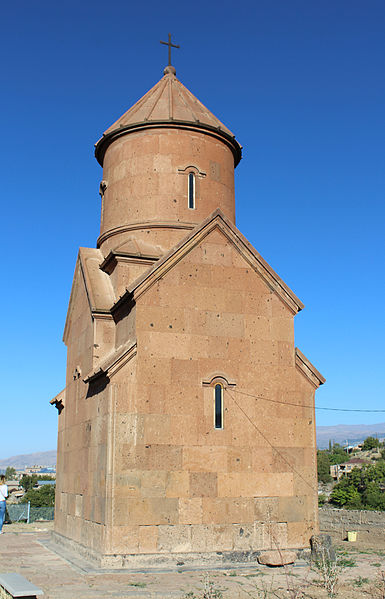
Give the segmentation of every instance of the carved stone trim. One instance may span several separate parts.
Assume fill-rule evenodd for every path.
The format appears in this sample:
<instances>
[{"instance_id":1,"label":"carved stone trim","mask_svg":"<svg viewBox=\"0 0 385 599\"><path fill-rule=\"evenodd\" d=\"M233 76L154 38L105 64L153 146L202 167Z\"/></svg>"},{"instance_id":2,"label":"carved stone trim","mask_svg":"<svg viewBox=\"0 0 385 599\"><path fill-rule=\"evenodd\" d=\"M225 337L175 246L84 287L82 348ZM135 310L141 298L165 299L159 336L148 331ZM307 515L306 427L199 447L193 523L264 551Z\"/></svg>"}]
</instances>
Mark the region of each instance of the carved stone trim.
<instances>
[{"instance_id":1,"label":"carved stone trim","mask_svg":"<svg viewBox=\"0 0 385 599\"><path fill-rule=\"evenodd\" d=\"M234 135L231 135L220 128L201 123L193 123L186 121L168 120L156 121L136 123L120 128L103 135L95 145L95 156L101 166L103 166L104 156L110 144L117 139L125 135L142 130L155 129L179 129L199 132L215 138L229 147L233 155L235 168L237 166L242 157L242 148L236 140Z\"/></svg>"},{"instance_id":2,"label":"carved stone trim","mask_svg":"<svg viewBox=\"0 0 385 599\"><path fill-rule=\"evenodd\" d=\"M314 366L304 355L296 346L295 351L295 362L297 367L316 388L325 383L326 380L323 376Z\"/></svg>"},{"instance_id":3,"label":"carved stone trim","mask_svg":"<svg viewBox=\"0 0 385 599\"><path fill-rule=\"evenodd\" d=\"M63 389L60 393L55 396L51 401L50 399L50 404L54 406L58 411L59 416L64 408L65 401L66 389Z\"/></svg>"},{"instance_id":4,"label":"carved stone trim","mask_svg":"<svg viewBox=\"0 0 385 599\"><path fill-rule=\"evenodd\" d=\"M189 223L169 221L145 221L141 222L123 225L109 230L100 235L97 241L97 247L100 248L101 244L109 238L116 235L130 231L145 229L168 229L191 230L196 227L196 223Z\"/></svg>"},{"instance_id":5,"label":"carved stone trim","mask_svg":"<svg viewBox=\"0 0 385 599\"><path fill-rule=\"evenodd\" d=\"M137 354L137 343L131 343L128 348L126 344L125 346L119 348L115 351L96 369L88 374L83 380L86 383L90 383L100 376L107 376L110 378L114 375L130 360Z\"/></svg>"},{"instance_id":6,"label":"carved stone trim","mask_svg":"<svg viewBox=\"0 0 385 599\"><path fill-rule=\"evenodd\" d=\"M99 195L103 198L105 192L107 188L107 181L103 180L100 182L99 189Z\"/></svg>"},{"instance_id":7,"label":"carved stone trim","mask_svg":"<svg viewBox=\"0 0 385 599\"><path fill-rule=\"evenodd\" d=\"M119 262L132 264L136 264L152 266L160 257L149 257L133 256L127 253L119 253L112 250L107 256L102 263L99 268L105 272L111 274L116 266Z\"/></svg>"},{"instance_id":8,"label":"carved stone trim","mask_svg":"<svg viewBox=\"0 0 385 599\"><path fill-rule=\"evenodd\" d=\"M81 376L81 370L79 366L76 366L76 367L73 373L73 380L76 380L80 378Z\"/></svg>"},{"instance_id":9,"label":"carved stone trim","mask_svg":"<svg viewBox=\"0 0 385 599\"><path fill-rule=\"evenodd\" d=\"M183 168L178 168L178 171L180 174L187 175L191 172L192 172L198 177L202 178L206 177L206 173L202 171L199 170L197 166L193 165L189 165Z\"/></svg>"},{"instance_id":10,"label":"carved stone trim","mask_svg":"<svg viewBox=\"0 0 385 599\"><path fill-rule=\"evenodd\" d=\"M206 380L202 381L202 386L205 387L211 387L218 383L221 383L225 389L228 388L232 388L236 386L236 383L227 379L225 375L222 373L217 373L215 374L209 375Z\"/></svg>"}]
</instances>

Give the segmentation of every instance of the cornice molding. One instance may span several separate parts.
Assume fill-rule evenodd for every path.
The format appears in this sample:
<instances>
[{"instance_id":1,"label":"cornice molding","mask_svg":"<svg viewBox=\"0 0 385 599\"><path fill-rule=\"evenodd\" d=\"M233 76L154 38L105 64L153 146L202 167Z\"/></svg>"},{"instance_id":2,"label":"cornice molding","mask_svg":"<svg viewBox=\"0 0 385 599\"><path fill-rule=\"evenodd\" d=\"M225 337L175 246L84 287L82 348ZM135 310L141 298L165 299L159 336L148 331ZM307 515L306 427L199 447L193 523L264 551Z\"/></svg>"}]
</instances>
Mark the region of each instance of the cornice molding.
<instances>
[{"instance_id":1,"label":"cornice molding","mask_svg":"<svg viewBox=\"0 0 385 599\"><path fill-rule=\"evenodd\" d=\"M326 379L325 378L296 346L295 351L295 362L297 367L301 372L312 384L316 388L325 383Z\"/></svg>"},{"instance_id":2,"label":"cornice molding","mask_svg":"<svg viewBox=\"0 0 385 599\"><path fill-rule=\"evenodd\" d=\"M65 387L61 392L57 394L54 398L50 400L50 404L54 406L58 411L59 416L60 414L64 408L65 405L66 389Z\"/></svg>"},{"instance_id":3,"label":"cornice molding","mask_svg":"<svg viewBox=\"0 0 385 599\"><path fill-rule=\"evenodd\" d=\"M114 376L121 368L137 354L137 343L132 341L124 346L118 348L100 364L97 368L92 371L83 379L84 383L89 383L101 376L107 376L110 378Z\"/></svg>"},{"instance_id":4,"label":"cornice molding","mask_svg":"<svg viewBox=\"0 0 385 599\"><path fill-rule=\"evenodd\" d=\"M145 256L134 256L131 254L123 252L119 252L112 250L106 257L102 263L100 264L99 268L108 274L110 274L114 269L119 262L125 263L145 265L152 266L159 258L159 256L155 257Z\"/></svg>"},{"instance_id":5,"label":"cornice molding","mask_svg":"<svg viewBox=\"0 0 385 599\"><path fill-rule=\"evenodd\" d=\"M196 223L179 222L171 221L143 221L119 226L108 230L99 236L97 240L97 249L110 237L131 231L134 231L144 229L173 229L192 230L197 226Z\"/></svg>"},{"instance_id":6,"label":"cornice molding","mask_svg":"<svg viewBox=\"0 0 385 599\"><path fill-rule=\"evenodd\" d=\"M188 121L178 120L161 120L157 121L147 121L135 123L118 128L102 136L95 145L95 156L101 166L103 166L104 156L109 146L117 139L128 134L140 131L152 129L179 129L199 132L213 137L227 145L233 154L234 160L234 167L236 167L242 158L242 149L240 145L236 140L235 137L218 127L211 126L203 123L193 123Z\"/></svg>"}]
</instances>

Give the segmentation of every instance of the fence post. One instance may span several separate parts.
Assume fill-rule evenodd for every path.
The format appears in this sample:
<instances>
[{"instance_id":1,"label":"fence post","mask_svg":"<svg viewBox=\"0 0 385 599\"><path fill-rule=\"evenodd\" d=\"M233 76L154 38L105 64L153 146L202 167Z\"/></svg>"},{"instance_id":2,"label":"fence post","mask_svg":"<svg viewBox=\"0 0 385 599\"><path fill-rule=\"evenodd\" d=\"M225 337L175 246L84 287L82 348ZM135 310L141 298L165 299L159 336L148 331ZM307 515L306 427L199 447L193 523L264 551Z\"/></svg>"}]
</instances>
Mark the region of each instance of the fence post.
<instances>
[{"instance_id":1,"label":"fence post","mask_svg":"<svg viewBox=\"0 0 385 599\"><path fill-rule=\"evenodd\" d=\"M30 520L30 501L28 502L27 515L27 524L29 524Z\"/></svg>"}]
</instances>

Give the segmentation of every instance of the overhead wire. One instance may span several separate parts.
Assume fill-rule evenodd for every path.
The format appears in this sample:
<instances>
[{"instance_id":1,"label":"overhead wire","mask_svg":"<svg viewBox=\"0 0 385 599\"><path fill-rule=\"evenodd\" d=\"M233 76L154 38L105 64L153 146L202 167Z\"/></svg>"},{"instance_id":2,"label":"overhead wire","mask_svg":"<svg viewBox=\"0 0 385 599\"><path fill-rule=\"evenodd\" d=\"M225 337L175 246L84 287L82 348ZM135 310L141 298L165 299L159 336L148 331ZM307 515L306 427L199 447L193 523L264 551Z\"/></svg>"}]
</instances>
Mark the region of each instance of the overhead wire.
<instances>
[{"instance_id":1,"label":"overhead wire","mask_svg":"<svg viewBox=\"0 0 385 599\"><path fill-rule=\"evenodd\" d=\"M265 401L298 407L321 410L335 411L352 412L362 412L385 413L385 409L354 409L340 408L322 407L310 405L305 405L288 401L271 399L263 396L259 396L255 395L232 388L232 391L247 396L251 397L255 399L260 399Z\"/></svg>"},{"instance_id":2,"label":"overhead wire","mask_svg":"<svg viewBox=\"0 0 385 599\"><path fill-rule=\"evenodd\" d=\"M295 474L314 492L318 495L318 490L310 483L304 477L301 473L294 468L294 467L279 449L273 445L266 435L261 431L245 411L238 403L232 395L227 386L225 390L228 394L234 403L243 414L250 423L257 431L267 443L281 458L289 467L291 471ZM232 387L231 391L235 391Z\"/></svg>"}]
</instances>

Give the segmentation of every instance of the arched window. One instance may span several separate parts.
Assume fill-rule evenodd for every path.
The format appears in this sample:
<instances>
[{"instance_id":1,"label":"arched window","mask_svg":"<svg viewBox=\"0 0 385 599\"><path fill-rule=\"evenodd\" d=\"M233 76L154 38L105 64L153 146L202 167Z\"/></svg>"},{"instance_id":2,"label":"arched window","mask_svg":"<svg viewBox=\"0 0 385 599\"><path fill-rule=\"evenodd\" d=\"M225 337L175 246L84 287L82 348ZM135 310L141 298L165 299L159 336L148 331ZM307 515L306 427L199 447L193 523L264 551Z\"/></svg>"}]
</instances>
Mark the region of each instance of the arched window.
<instances>
[{"instance_id":1,"label":"arched window","mask_svg":"<svg viewBox=\"0 0 385 599\"><path fill-rule=\"evenodd\" d=\"M191 172L188 175L188 208L191 209L195 209L195 174Z\"/></svg>"},{"instance_id":2,"label":"arched window","mask_svg":"<svg viewBox=\"0 0 385 599\"><path fill-rule=\"evenodd\" d=\"M223 429L223 387L221 383L217 383L214 388L214 425L215 429Z\"/></svg>"}]
</instances>

